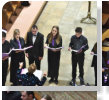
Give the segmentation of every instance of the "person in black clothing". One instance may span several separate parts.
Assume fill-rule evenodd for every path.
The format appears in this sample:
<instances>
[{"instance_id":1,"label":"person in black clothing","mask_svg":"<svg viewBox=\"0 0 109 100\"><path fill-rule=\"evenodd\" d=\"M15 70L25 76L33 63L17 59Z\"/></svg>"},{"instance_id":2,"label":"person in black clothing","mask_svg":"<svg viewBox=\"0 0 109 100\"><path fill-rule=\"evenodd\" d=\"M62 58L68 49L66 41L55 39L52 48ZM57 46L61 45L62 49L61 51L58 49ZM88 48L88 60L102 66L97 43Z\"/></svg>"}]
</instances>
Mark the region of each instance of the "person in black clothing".
<instances>
[{"instance_id":1,"label":"person in black clothing","mask_svg":"<svg viewBox=\"0 0 109 100\"><path fill-rule=\"evenodd\" d=\"M51 77L51 80L50 78L49 83L54 82L57 84L58 84L58 79L59 71L60 61L61 49L57 50L54 50L48 49L48 77ZM59 33L59 27L57 26L53 26L51 31L52 32L48 34L46 42L46 46L50 45L49 46L49 47L54 48L62 47L62 38Z\"/></svg>"},{"instance_id":2,"label":"person in black clothing","mask_svg":"<svg viewBox=\"0 0 109 100\"><path fill-rule=\"evenodd\" d=\"M94 67L95 77L95 86L97 86L97 56L95 55L93 56L92 65L90 66ZM97 54L97 44L96 42L91 52L92 56L94 54Z\"/></svg>"},{"instance_id":3,"label":"person in black clothing","mask_svg":"<svg viewBox=\"0 0 109 100\"><path fill-rule=\"evenodd\" d=\"M2 91L2 100L22 100L21 97L21 93L17 91Z\"/></svg>"},{"instance_id":4,"label":"person in black clothing","mask_svg":"<svg viewBox=\"0 0 109 100\"><path fill-rule=\"evenodd\" d=\"M28 72L25 74L21 74L23 63L20 63L19 69L17 71L17 77L20 81L21 85L26 86L33 86L37 85L40 86L44 85L44 84L46 80L46 74L44 74L44 75L41 80L41 82L38 77L36 77L33 73L35 72L36 68L35 64L31 64L28 68Z\"/></svg>"},{"instance_id":5,"label":"person in black clothing","mask_svg":"<svg viewBox=\"0 0 109 100\"><path fill-rule=\"evenodd\" d=\"M31 32L29 32L27 33L26 46L32 46L34 47L26 51L26 56L29 60L29 64L35 63L34 62L34 60L37 67L38 70L40 70L40 63L43 57L44 45L43 47L44 42L43 44L44 40L44 36L39 32L38 33L38 28L35 24L34 26L33 24Z\"/></svg>"},{"instance_id":6,"label":"person in black clothing","mask_svg":"<svg viewBox=\"0 0 109 100\"><path fill-rule=\"evenodd\" d=\"M2 86L5 86L6 79L8 67L8 57L4 57L3 59L2 57ZM2 32L2 53L8 53L10 50L11 49L10 44L6 39L6 33L4 32Z\"/></svg>"},{"instance_id":7,"label":"person in black clothing","mask_svg":"<svg viewBox=\"0 0 109 100\"><path fill-rule=\"evenodd\" d=\"M68 48L69 52L71 49L75 50L80 50L77 52L72 51L72 79L70 83L70 85L76 86L75 85L76 77L76 72L77 64L78 62L79 67L79 71L80 75L79 76L80 80L80 84L83 85L84 85L84 80L83 76L84 74L84 67L83 69L84 63L84 58L85 54L84 53L89 47L88 48L88 43L87 38L82 35L82 28L81 27L77 27L75 30L76 34L71 37L71 40L69 44L69 50Z\"/></svg>"},{"instance_id":8,"label":"person in black clothing","mask_svg":"<svg viewBox=\"0 0 109 100\"><path fill-rule=\"evenodd\" d=\"M19 67L19 62L23 62L24 63L23 68L25 68L25 55L24 51L12 51L11 56L10 72L10 80L13 84L14 85L18 85L18 81L16 75L17 71ZM20 33L19 29L15 29L14 32L13 38L14 39L10 40L11 48L17 49L21 49L25 47L25 42L23 38L21 36L20 38Z\"/></svg>"}]
</instances>

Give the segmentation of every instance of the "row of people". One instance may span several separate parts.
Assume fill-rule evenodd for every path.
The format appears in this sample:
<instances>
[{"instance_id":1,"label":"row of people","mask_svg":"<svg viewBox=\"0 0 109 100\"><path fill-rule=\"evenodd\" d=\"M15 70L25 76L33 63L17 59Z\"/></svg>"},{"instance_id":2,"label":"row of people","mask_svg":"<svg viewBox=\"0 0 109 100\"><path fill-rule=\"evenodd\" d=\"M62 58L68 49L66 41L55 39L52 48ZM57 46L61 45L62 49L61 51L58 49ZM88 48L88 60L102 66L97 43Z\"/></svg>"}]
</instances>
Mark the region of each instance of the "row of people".
<instances>
[{"instance_id":1,"label":"row of people","mask_svg":"<svg viewBox=\"0 0 109 100\"><path fill-rule=\"evenodd\" d=\"M29 31L27 34L26 43L22 37L20 37L20 33L19 29L15 29L14 32L13 39L9 42L5 40L6 36L6 35L3 31L2 34L2 51L3 53L10 52L8 51L12 48L19 49L33 45L31 46L34 46L30 49L26 50L26 52L22 51L18 51L12 52L10 56L11 56L10 73L10 81L14 84L12 85L17 85L18 78L17 78L16 74L19 67L19 63L22 62L23 62L23 67L21 68L25 68L25 54L29 61L29 65L33 64L35 62L36 65L38 70L40 70L40 65L42 58L43 60L44 46L44 35L42 34L38 31L38 27L35 25L33 25L30 33ZM81 27L77 27L75 30L75 35L72 36L70 41L68 51L72 50L72 79L70 83L70 85L75 85L76 80L76 76L77 62L79 65L79 73L80 73L79 77L81 78L80 80L80 84L83 85L84 83L84 58L85 54L84 52L89 49L88 42L88 41L86 37L82 35L82 29ZM50 77L49 83L56 82L54 83L58 84L59 68L60 65L61 49L48 49L48 77ZM48 35L46 40L45 47L49 46L51 48L57 48L62 47L62 37L59 32L59 27L57 26L53 26L50 33ZM3 83L1 84L5 85L6 79L7 70L8 64L8 58L6 57L2 59L3 64L2 67L2 75ZM93 63L95 65L91 65L96 67L95 72L95 85L98 83L96 82L97 76L97 62L96 62L97 60L94 60ZM94 51L92 51L96 54L97 52L98 51L94 49ZM77 52L73 51L75 50L80 50ZM97 49L97 43L95 48ZM95 58L97 59L97 57ZM5 70L4 68L5 66Z\"/></svg>"}]
</instances>

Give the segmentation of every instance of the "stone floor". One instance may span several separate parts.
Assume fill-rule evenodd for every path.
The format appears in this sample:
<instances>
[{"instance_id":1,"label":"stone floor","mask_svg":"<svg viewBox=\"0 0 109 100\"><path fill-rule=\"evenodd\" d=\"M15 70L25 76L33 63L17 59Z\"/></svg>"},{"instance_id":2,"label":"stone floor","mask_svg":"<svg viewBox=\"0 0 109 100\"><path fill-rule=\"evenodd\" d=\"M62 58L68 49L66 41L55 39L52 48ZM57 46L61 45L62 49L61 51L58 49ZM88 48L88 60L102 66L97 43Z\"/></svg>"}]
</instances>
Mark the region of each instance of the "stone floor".
<instances>
[{"instance_id":1,"label":"stone floor","mask_svg":"<svg viewBox=\"0 0 109 100\"><path fill-rule=\"evenodd\" d=\"M40 32L44 34L44 42L46 39L46 37L49 32L50 32L53 25L58 25L60 28L60 34L61 34L63 39L63 43L64 49L62 50L61 57L59 75L59 86L66 86L70 85L68 84L72 77L71 76L72 71L71 60L71 54L68 50L68 46L71 36L75 34L75 32L74 31L77 26L79 26L83 28L83 35L87 37L89 46L89 50L86 51L84 69L84 75L85 83L90 83L88 84L94 85L94 68L91 67L92 57L90 54L92 48L94 44L97 40L97 25L91 24L86 24L80 23L80 20L85 17L86 17L87 13L88 6L88 2L84 1L82 2L78 1L49 1L47 4L40 17L36 24L37 24L38 27ZM45 48L44 52L44 56L43 59L41 63L41 69L43 72L47 72L48 65L47 60L47 51ZM91 11L92 13L91 15L95 18L97 18L97 2L92 1L92 7ZM55 86L55 84L48 84L49 77L47 81L45 84L45 86ZM7 83L5 84L9 85L9 76L8 74ZM79 84L79 81L78 76L77 79L77 84ZM79 75L78 70L77 71L77 76Z\"/></svg>"}]
</instances>

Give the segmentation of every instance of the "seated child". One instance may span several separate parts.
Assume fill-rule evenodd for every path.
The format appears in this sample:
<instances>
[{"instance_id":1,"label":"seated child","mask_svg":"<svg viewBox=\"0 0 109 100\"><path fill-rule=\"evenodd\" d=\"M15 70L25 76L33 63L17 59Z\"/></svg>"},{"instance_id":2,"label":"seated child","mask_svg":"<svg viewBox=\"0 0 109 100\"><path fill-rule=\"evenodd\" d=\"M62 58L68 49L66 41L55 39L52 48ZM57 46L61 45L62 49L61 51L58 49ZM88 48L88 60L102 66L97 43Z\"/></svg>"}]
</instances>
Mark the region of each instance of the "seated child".
<instances>
[{"instance_id":1,"label":"seated child","mask_svg":"<svg viewBox=\"0 0 109 100\"><path fill-rule=\"evenodd\" d=\"M21 85L26 86L33 86L37 85L40 86L44 85L44 84L46 80L46 74L44 74L41 80L41 82L38 78L38 77L33 74L34 73L36 69L36 65L35 64L31 64L28 69L28 72L25 74L21 74L23 63L20 63L19 69L17 71L17 76L18 80L20 80Z\"/></svg>"}]
</instances>

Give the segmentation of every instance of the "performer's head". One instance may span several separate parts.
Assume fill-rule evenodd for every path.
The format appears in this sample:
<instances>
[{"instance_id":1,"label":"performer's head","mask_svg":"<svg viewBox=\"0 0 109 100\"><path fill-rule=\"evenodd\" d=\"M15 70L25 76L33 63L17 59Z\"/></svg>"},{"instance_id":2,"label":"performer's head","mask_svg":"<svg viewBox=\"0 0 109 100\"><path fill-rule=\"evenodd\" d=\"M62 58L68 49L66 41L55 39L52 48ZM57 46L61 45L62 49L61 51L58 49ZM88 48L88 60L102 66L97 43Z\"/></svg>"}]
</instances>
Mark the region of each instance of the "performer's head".
<instances>
[{"instance_id":1,"label":"performer's head","mask_svg":"<svg viewBox=\"0 0 109 100\"><path fill-rule=\"evenodd\" d=\"M76 27L75 32L76 37L78 37L79 38L82 34L82 28L80 27Z\"/></svg>"},{"instance_id":2,"label":"performer's head","mask_svg":"<svg viewBox=\"0 0 109 100\"><path fill-rule=\"evenodd\" d=\"M52 100L51 96L47 95L45 95L40 99L43 100Z\"/></svg>"},{"instance_id":3,"label":"performer's head","mask_svg":"<svg viewBox=\"0 0 109 100\"><path fill-rule=\"evenodd\" d=\"M59 35L59 27L57 26L53 26L51 32L53 36L54 37Z\"/></svg>"},{"instance_id":4,"label":"performer's head","mask_svg":"<svg viewBox=\"0 0 109 100\"><path fill-rule=\"evenodd\" d=\"M32 30L31 30L33 35L36 35L38 31L38 27L35 25L32 26Z\"/></svg>"},{"instance_id":5,"label":"performer's head","mask_svg":"<svg viewBox=\"0 0 109 100\"><path fill-rule=\"evenodd\" d=\"M22 91L21 94L21 99L24 100L33 100L35 98L34 93L33 91Z\"/></svg>"},{"instance_id":6,"label":"performer's head","mask_svg":"<svg viewBox=\"0 0 109 100\"><path fill-rule=\"evenodd\" d=\"M20 36L20 30L19 29L15 29L14 31L13 38L17 40L19 40Z\"/></svg>"},{"instance_id":7,"label":"performer's head","mask_svg":"<svg viewBox=\"0 0 109 100\"><path fill-rule=\"evenodd\" d=\"M30 64L30 66L28 68L28 73L33 74L34 73L36 69L36 65L33 63L34 64Z\"/></svg>"},{"instance_id":8,"label":"performer's head","mask_svg":"<svg viewBox=\"0 0 109 100\"><path fill-rule=\"evenodd\" d=\"M59 27L55 25L55 26L52 27L48 40L50 44L51 43L53 38L56 38L56 43L59 44L60 40Z\"/></svg>"},{"instance_id":9,"label":"performer's head","mask_svg":"<svg viewBox=\"0 0 109 100\"><path fill-rule=\"evenodd\" d=\"M2 32L2 44L5 42L6 38L6 33L4 32Z\"/></svg>"}]
</instances>

